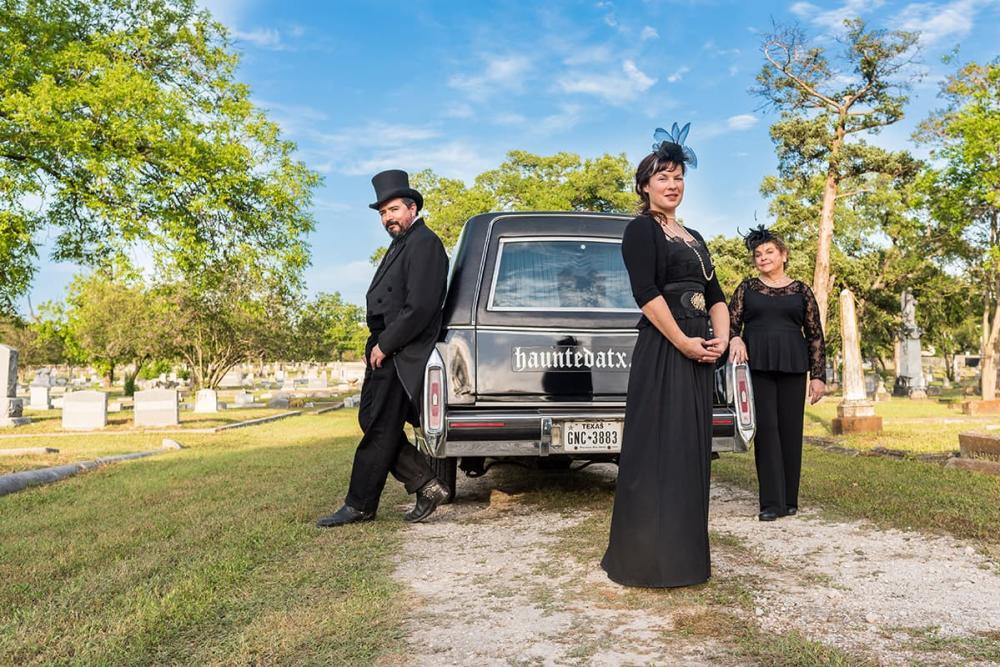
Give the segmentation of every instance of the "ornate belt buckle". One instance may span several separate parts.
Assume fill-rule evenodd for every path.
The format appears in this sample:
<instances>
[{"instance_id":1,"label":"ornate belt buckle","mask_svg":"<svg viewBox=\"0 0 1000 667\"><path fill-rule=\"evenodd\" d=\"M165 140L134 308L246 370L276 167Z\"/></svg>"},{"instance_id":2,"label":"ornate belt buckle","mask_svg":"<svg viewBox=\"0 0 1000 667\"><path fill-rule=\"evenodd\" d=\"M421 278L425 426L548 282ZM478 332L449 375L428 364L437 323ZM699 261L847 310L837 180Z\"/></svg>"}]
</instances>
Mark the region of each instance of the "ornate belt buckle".
<instances>
[{"instance_id":1,"label":"ornate belt buckle","mask_svg":"<svg viewBox=\"0 0 1000 667\"><path fill-rule=\"evenodd\" d=\"M706 312L706 304L704 294L700 292L693 292L688 292L684 295L689 303L691 309L702 312Z\"/></svg>"}]
</instances>

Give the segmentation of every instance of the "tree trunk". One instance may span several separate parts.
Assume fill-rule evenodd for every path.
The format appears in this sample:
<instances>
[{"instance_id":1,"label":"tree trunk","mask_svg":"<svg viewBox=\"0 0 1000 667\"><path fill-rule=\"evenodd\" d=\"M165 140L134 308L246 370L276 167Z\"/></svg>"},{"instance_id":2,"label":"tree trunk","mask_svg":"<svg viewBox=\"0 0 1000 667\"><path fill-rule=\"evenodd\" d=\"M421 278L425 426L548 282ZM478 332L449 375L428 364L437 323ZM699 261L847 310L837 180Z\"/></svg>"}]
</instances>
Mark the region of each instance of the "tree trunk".
<instances>
[{"instance_id":1,"label":"tree trunk","mask_svg":"<svg viewBox=\"0 0 1000 667\"><path fill-rule=\"evenodd\" d=\"M996 307L988 335L984 335L984 343L980 358L982 400L996 400L996 353L997 343L1000 338L1000 307ZM984 322L988 320L984 317Z\"/></svg>"},{"instance_id":2,"label":"tree trunk","mask_svg":"<svg viewBox=\"0 0 1000 667\"><path fill-rule=\"evenodd\" d=\"M828 164L826 180L824 186L818 238L818 242L813 284L813 291L817 302L822 328L826 333L829 297L832 286L830 279L830 257L834 228L834 211L839 185L839 154L844 137L843 118L836 129L837 134L831 145L831 151Z\"/></svg>"}]
</instances>

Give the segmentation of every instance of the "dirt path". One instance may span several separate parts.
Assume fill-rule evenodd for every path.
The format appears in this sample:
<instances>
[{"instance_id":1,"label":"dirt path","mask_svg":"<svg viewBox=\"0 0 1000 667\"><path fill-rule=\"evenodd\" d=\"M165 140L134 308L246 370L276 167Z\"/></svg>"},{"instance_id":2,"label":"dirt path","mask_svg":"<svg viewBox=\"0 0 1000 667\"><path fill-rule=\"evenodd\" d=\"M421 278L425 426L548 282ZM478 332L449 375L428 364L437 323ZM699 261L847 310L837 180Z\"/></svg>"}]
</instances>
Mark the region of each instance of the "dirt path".
<instances>
[{"instance_id":1,"label":"dirt path","mask_svg":"<svg viewBox=\"0 0 1000 667\"><path fill-rule=\"evenodd\" d=\"M626 665L630 664L735 665L771 662L772 651L811 651L833 646L851 662L866 660L876 664L995 664L1000 654L1000 571L972 548L953 539L892 530L883 532L866 523L825 521L814 511L766 525L756 521L756 497L742 490L713 485L710 528L713 533L713 581L706 586L668 592L625 589L608 581L598 564L604 545L613 466L596 466L585 473L574 473L575 485L540 496L538 474L507 470L493 472L479 480L462 480L460 502L440 509L431 522L409 528L396 575L414 590L415 607L407 625L408 665Z\"/></svg>"}]
</instances>

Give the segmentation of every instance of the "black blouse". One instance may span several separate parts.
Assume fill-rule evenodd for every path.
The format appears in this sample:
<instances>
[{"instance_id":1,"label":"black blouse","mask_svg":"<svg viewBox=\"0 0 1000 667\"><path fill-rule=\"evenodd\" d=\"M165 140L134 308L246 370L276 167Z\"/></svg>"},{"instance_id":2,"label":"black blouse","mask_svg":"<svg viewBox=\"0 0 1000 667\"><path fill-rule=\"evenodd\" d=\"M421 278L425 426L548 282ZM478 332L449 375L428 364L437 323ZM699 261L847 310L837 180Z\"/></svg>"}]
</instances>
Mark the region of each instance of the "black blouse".
<instances>
[{"instance_id":1,"label":"black blouse","mask_svg":"<svg viewBox=\"0 0 1000 667\"><path fill-rule=\"evenodd\" d=\"M826 381L825 341L816 300L810 288L799 280L777 289L766 285L758 278L750 278L743 281L734 292L730 305L730 336L741 335L746 346L750 365L753 369L797 373L809 372L811 378Z\"/></svg>"},{"instance_id":2,"label":"black blouse","mask_svg":"<svg viewBox=\"0 0 1000 667\"><path fill-rule=\"evenodd\" d=\"M640 215L632 220L625 229L622 244L623 259L629 274L633 296L640 308L674 284L679 284L688 289L698 288L704 292L707 310L717 303L725 303L725 298L714 272L707 247L701 235L693 229L685 228L694 238L693 243L677 238L668 238L657 221L649 215ZM649 325L644 315L638 326ZM706 274L712 277L706 280Z\"/></svg>"}]
</instances>

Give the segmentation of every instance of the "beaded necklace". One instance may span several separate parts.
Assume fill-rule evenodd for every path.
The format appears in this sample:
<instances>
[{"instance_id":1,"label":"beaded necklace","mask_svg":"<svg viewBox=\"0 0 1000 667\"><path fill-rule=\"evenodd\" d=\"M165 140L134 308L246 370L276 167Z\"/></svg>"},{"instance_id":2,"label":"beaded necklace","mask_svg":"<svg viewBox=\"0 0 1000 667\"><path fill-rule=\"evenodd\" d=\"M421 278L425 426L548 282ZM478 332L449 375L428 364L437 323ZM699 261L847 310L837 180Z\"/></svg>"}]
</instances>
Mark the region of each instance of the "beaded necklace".
<instances>
[{"instance_id":1,"label":"beaded necklace","mask_svg":"<svg viewBox=\"0 0 1000 667\"><path fill-rule=\"evenodd\" d=\"M692 250L696 256L700 265L702 274L707 282L711 281L715 274L714 266L710 273L706 271L704 261L701 255L695 246L688 243L684 238L677 234L672 233L663 222L658 219L656 220L660 225L665 237L669 240L676 239L684 245ZM692 236L692 240L697 242ZM675 218L671 220L677 221Z\"/></svg>"}]
</instances>

